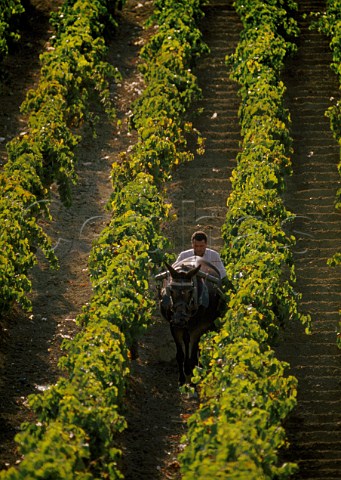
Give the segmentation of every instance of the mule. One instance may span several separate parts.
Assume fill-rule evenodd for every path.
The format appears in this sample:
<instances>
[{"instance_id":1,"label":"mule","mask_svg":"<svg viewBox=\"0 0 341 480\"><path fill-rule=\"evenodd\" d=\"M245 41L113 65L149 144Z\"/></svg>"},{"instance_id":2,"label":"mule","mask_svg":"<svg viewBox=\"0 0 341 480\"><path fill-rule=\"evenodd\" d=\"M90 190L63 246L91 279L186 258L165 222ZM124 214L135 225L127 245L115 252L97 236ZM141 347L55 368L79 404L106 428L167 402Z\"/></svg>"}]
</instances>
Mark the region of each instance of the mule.
<instances>
[{"instance_id":1,"label":"mule","mask_svg":"<svg viewBox=\"0 0 341 480\"><path fill-rule=\"evenodd\" d=\"M160 304L160 314L169 322L171 333L176 345L176 356L179 372L179 382L181 386L192 377L193 370L199 360L199 342L202 335L215 328L214 320L218 317L223 294L220 289L221 283L220 274L214 266L197 257L192 257L172 266L167 264L166 265L168 271L158 275L157 278L164 279L164 286Z\"/></svg>"}]
</instances>

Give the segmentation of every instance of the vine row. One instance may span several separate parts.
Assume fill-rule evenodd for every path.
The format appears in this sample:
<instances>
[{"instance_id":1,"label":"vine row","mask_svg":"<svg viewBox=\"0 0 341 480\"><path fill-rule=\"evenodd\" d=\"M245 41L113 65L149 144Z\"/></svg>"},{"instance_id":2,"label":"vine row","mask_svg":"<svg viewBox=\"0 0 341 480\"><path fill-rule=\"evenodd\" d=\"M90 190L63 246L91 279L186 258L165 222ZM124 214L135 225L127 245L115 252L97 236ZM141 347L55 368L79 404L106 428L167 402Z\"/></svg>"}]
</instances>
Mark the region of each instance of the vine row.
<instances>
[{"instance_id":1,"label":"vine row","mask_svg":"<svg viewBox=\"0 0 341 480\"><path fill-rule=\"evenodd\" d=\"M8 53L9 45L9 41L15 41L19 40L20 36L16 30L12 26L13 19L24 12L24 8L20 0L3 0L1 5L0 14L0 64Z\"/></svg>"},{"instance_id":2,"label":"vine row","mask_svg":"<svg viewBox=\"0 0 341 480\"><path fill-rule=\"evenodd\" d=\"M341 90L341 18L340 3L336 0L328 0L325 14L320 14L317 23L318 29L330 38L330 47L332 51L333 61L331 67L338 77ZM341 101L337 100L335 104L326 110L326 115L330 120L330 124L333 134L339 145L341 145ZM341 252L334 255L334 257L328 262L332 265L341 264ZM341 209L341 188L337 192L336 208ZM341 161L338 168L341 177Z\"/></svg>"},{"instance_id":3,"label":"vine row","mask_svg":"<svg viewBox=\"0 0 341 480\"><path fill-rule=\"evenodd\" d=\"M333 60L331 67L338 77L341 90L341 16L340 3L336 0L328 0L326 10L324 14L320 14L317 23L318 29L330 38L330 46L333 56ZM331 129L335 138L341 147L341 101L339 98L334 106L329 107L326 112L326 116L329 117ZM337 252L327 261L330 266L341 265L341 252ZM338 188L335 207L341 210L341 189ZM337 336L337 345L341 350L341 320L338 325ZM337 168L341 177L341 160Z\"/></svg>"}]
</instances>

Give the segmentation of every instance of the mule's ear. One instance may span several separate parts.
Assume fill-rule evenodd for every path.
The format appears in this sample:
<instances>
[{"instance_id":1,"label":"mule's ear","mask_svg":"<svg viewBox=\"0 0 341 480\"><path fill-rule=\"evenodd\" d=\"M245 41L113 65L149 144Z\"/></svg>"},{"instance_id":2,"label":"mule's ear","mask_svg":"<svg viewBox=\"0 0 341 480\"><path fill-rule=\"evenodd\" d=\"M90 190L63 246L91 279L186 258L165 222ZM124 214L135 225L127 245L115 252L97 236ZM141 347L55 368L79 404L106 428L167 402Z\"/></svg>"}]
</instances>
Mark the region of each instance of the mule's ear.
<instances>
[{"instance_id":1,"label":"mule's ear","mask_svg":"<svg viewBox=\"0 0 341 480\"><path fill-rule=\"evenodd\" d=\"M186 279L190 279L189 280L197 274L201 267L201 265L200 265L186 273Z\"/></svg>"},{"instance_id":2,"label":"mule's ear","mask_svg":"<svg viewBox=\"0 0 341 480\"><path fill-rule=\"evenodd\" d=\"M179 275L177 271L169 264L166 261L165 264L170 273L173 278L177 278Z\"/></svg>"}]
</instances>

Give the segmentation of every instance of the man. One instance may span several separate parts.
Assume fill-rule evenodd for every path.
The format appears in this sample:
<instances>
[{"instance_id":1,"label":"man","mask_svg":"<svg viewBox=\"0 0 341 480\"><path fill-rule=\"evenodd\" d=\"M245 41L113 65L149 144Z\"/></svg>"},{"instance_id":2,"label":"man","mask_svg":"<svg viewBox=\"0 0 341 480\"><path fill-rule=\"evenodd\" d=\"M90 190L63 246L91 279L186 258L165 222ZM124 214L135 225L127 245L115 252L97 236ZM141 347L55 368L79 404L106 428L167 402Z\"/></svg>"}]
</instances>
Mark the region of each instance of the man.
<instances>
[{"instance_id":1,"label":"man","mask_svg":"<svg viewBox=\"0 0 341 480\"><path fill-rule=\"evenodd\" d=\"M216 267L220 274L222 281L227 276L225 268L223 264L220 256L218 252L214 250L207 247L207 235L202 231L197 231L193 233L191 238L192 248L188 250L181 252L177 258L176 263L180 262L190 257L197 256L202 258Z\"/></svg>"}]
</instances>

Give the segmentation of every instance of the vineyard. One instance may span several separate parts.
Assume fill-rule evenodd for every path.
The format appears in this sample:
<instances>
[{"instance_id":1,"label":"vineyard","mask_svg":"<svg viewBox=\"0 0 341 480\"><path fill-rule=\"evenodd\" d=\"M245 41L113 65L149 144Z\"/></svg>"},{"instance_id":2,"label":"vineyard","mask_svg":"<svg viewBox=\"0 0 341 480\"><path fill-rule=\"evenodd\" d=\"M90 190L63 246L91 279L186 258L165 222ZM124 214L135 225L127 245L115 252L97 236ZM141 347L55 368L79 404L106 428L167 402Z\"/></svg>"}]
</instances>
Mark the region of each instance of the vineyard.
<instances>
[{"instance_id":1,"label":"vineyard","mask_svg":"<svg viewBox=\"0 0 341 480\"><path fill-rule=\"evenodd\" d=\"M0 57L5 70L1 80L1 184L0 215L3 227L0 239L1 330L0 351L1 479L67 478L186 479L200 478L283 479L337 479L340 471L340 318L341 292L340 137L340 57L341 15L339 1L287 1L156 0L147 2L98 0L32 1L30 5L16 0L6 1L0 17ZM188 248L191 232L199 226L209 234L210 245L221 252L232 287L225 291L227 310L219 321L219 330L202 338L200 364L193 377L194 387L178 389L174 347L168 327L157 313L154 275L182 249ZM33 36L32 27L40 17L40 27Z\"/></svg>"}]
</instances>

